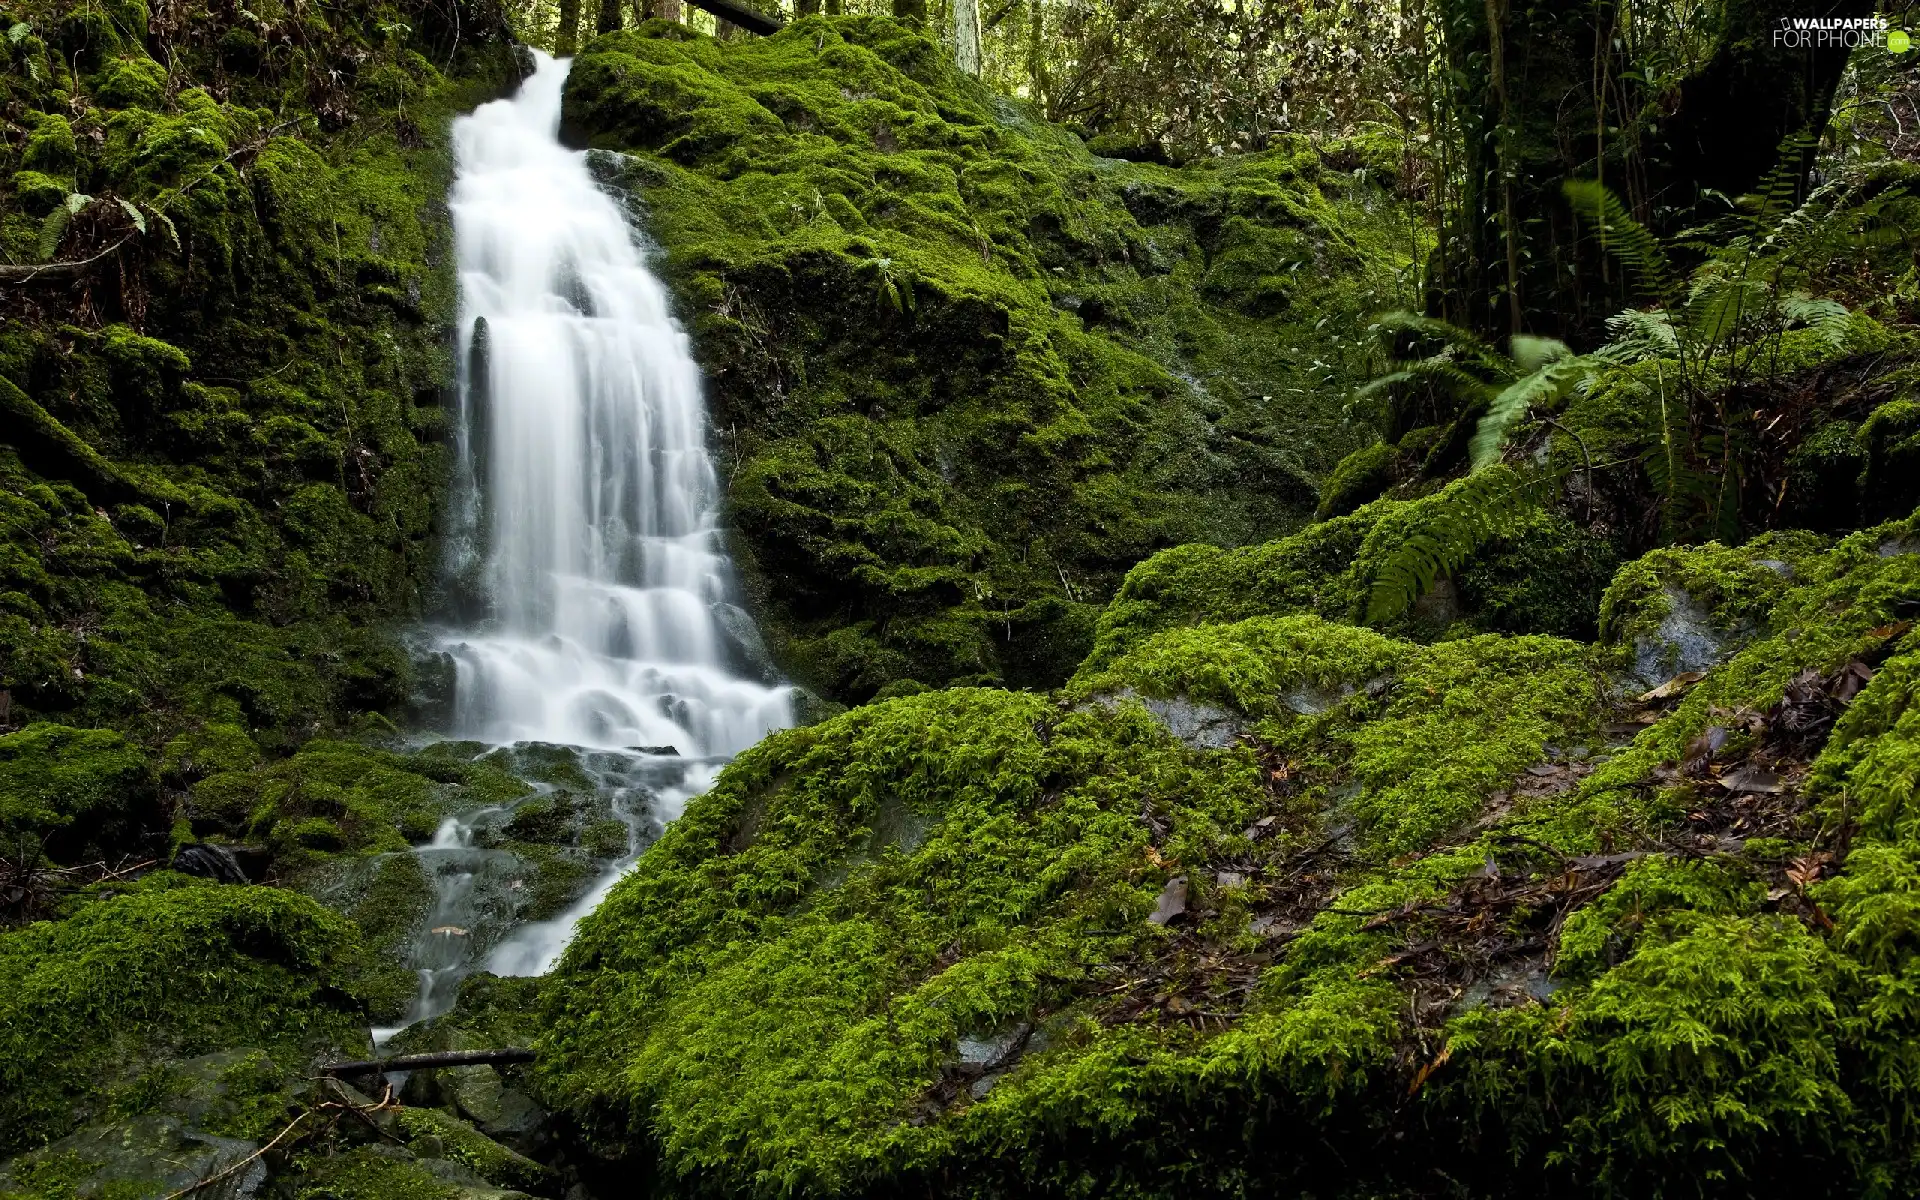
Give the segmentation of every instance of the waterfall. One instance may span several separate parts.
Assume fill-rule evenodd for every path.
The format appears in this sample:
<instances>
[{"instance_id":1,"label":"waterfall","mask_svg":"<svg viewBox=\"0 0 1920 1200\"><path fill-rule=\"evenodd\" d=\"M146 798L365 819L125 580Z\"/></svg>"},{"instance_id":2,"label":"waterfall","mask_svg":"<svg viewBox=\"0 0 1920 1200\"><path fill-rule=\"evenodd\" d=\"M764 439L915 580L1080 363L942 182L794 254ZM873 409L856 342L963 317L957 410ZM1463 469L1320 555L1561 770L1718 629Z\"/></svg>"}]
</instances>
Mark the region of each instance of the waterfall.
<instances>
[{"instance_id":1,"label":"waterfall","mask_svg":"<svg viewBox=\"0 0 1920 1200\"><path fill-rule=\"evenodd\" d=\"M507 819L498 807L452 817L417 855L435 883L436 905L412 956L422 984L407 1023L443 1013L477 960L500 974L541 974L554 963L578 923L633 863L647 831L676 816L687 798L707 787L724 760L791 721L792 692L775 678L747 615L732 603L698 368L619 203L597 184L585 156L557 140L567 62L536 53L536 69L512 98L484 104L452 126L457 170L450 200L460 287L460 402L449 573L468 600L461 627L434 638L455 667L451 737L499 746L543 742L577 747L602 799L629 828L629 849L560 917L511 929L487 948L476 934L524 864L509 852L474 845L474 833Z\"/></svg>"},{"instance_id":2,"label":"waterfall","mask_svg":"<svg viewBox=\"0 0 1920 1200\"><path fill-rule=\"evenodd\" d=\"M606 749L666 747L690 757L729 756L790 721L790 690L742 673L756 666L751 625L728 601L730 569L717 520L718 483L708 448L699 373L662 285L650 272L621 206L595 182L583 154L562 147L557 135L567 61L538 55L536 70L513 98L484 105L454 125L457 172L451 198L461 294L462 397L458 439L467 536L454 539L486 602L480 624L445 643L456 664L455 735L500 744L532 740Z\"/></svg>"}]
</instances>

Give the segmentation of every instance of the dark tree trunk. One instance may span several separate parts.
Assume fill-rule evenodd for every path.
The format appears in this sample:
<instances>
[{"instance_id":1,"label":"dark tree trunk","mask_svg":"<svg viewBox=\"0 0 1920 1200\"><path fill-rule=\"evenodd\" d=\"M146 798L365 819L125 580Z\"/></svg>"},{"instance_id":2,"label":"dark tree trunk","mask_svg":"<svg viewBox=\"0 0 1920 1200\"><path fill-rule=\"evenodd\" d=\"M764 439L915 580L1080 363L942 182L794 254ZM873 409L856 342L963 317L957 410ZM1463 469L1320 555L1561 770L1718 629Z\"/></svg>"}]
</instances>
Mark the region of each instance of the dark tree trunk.
<instances>
[{"instance_id":1,"label":"dark tree trunk","mask_svg":"<svg viewBox=\"0 0 1920 1200\"><path fill-rule=\"evenodd\" d=\"M1615 307L1591 293L1599 278L1599 261L1583 253L1560 187L1564 179L1617 174L1621 145L1597 146L1593 133L1595 45L1608 46L1616 11L1615 0L1574 3L1557 0L1453 0L1448 25L1448 52L1457 89L1452 100L1460 121L1465 178L1464 210L1458 224L1467 242L1448 255L1452 276L1442 314L1492 337L1528 331L1575 338Z\"/></svg>"},{"instance_id":2,"label":"dark tree trunk","mask_svg":"<svg viewBox=\"0 0 1920 1200\"><path fill-rule=\"evenodd\" d=\"M821 11L821 0L795 0L795 15L801 17L816 15Z\"/></svg>"},{"instance_id":3,"label":"dark tree trunk","mask_svg":"<svg viewBox=\"0 0 1920 1200\"><path fill-rule=\"evenodd\" d=\"M1653 228L1667 234L1698 220L1697 206L1707 188L1732 197L1752 191L1773 167L1781 141L1798 130L1822 130L1848 56L1844 49L1788 49L1773 45L1783 15L1857 17L1871 14L1874 0L1730 0L1716 49L1704 68L1667 97L1648 96L1629 74L1614 39L1618 0L1449 0L1447 29L1466 176L1460 255L1449 255L1450 272L1429 307L1492 337L1519 331L1556 335L1584 347L1604 339L1604 319L1638 297L1571 213L1561 191L1567 179L1600 179ZM1638 139L1618 131L1643 127Z\"/></svg>"},{"instance_id":4,"label":"dark tree trunk","mask_svg":"<svg viewBox=\"0 0 1920 1200\"><path fill-rule=\"evenodd\" d=\"M892 15L897 19L913 24L924 24L927 18L927 7L926 0L892 0Z\"/></svg>"},{"instance_id":5,"label":"dark tree trunk","mask_svg":"<svg viewBox=\"0 0 1920 1200\"><path fill-rule=\"evenodd\" d=\"M558 23L555 40L555 52L558 57L572 56L577 51L577 37L579 21L580 0L559 0Z\"/></svg>"},{"instance_id":6,"label":"dark tree trunk","mask_svg":"<svg viewBox=\"0 0 1920 1200\"><path fill-rule=\"evenodd\" d=\"M1775 165L1780 142L1801 129L1818 136L1827 125L1835 92L1848 61L1848 51L1838 47L1787 48L1773 44L1784 17L1860 18L1875 12L1875 0L1729 0L1723 37L1705 68L1682 85L1676 110L1662 132L1663 152L1651 166L1649 181L1654 205L1675 215L1663 224L1682 223L1707 188L1731 197L1752 191Z\"/></svg>"},{"instance_id":7,"label":"dark tree trunk","mask_svg":"<svg viewBox=\"0 0 1920 1200\"><path fill-rule=\"evenodd\" d=\"M596 30L600 35L616 31L622 28L622 0L600 0Z\"/></svg>"}]
</instances>

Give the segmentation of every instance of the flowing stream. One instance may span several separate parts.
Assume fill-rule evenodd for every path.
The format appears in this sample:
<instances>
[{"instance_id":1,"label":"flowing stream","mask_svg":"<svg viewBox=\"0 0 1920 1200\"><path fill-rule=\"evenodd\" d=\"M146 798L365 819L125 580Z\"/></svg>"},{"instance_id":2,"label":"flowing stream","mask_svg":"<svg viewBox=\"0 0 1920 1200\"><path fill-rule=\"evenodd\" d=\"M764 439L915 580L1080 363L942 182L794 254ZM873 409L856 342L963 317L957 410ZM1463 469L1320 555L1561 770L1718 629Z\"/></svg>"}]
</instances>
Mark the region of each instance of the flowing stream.
<instances>
[{"instance_id":1,"label":"flowing stream","mask_svg":"<svg viewBox=\"0 0 1920 1200\"><path fill-rule=\"evenodd\" d=\"M733 603L698 368L621 203L596 181L585 154L564 148L557 135L568 62L536 53L536 69L513 97L483 105L453 125L457 172L450 199L461 295L459 450L450 574L469 599L460 627L436 638L456 667L451 737L499 746L570 746L612 814L628 826L628 848L564 914L513 930L484 950L469 935L488 874L515 870L475 846L475 833L504 818L489 808L450 819L418 854L436 886L436 907L414 956L423 986L408 1021L431 1017L451 1006L460 978L477 966L515 976L549 970L573 931L631 864L648 829L673 818L731 756L791 721L792 692L773 675L749 618Z\"/></svg>"}]
</instances>

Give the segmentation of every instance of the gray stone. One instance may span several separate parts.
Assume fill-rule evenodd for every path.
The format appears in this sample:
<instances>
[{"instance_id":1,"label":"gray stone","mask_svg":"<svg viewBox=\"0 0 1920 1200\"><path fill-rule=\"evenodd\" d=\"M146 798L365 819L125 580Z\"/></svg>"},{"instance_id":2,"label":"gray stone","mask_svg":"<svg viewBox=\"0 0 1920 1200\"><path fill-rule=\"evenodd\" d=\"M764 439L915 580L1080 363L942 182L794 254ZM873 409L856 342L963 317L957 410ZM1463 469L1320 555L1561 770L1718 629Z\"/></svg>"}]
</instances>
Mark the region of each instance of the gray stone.
<instances>
[{"instance_id":1,"label":"gray stone","mask_svg":"<svg viewBox=\"0 0 1920 1200\"><path fill-rule=\"evenodd\" d=\"M1920 538L1903 536L1887 540L1878 547L1878 556L1883 557L1893 557L1920 553Z\"/></svg>"},{"instance_id":2,"label":"gray stone","mask_svg":"<svg viewBox=\"0 0 1920 1200\"><path fill-rule=\"evenodd\" d=\"M1098 698L1096 702L1110 708L1124 700L1138 699L1152 716L1181 742L1193 749L1219 750L1231 747L1248 728L1245 718L1226 709L1192 701L1184 697L1166 700L1139 696L1133 689L1127 688L1113 695Z\"/></svg>"},{"instance_id":3,"label":"gray stone","mask_svg":"<svg viewBox=\"0 0 1920 1200\"><path fill-rule=\"evenodd\" d=\"M1652 688L1678 674L1708 670L1729 658L1739 631L1717 629L1711 618L1685 591L1674 585L1667 585L1664 590L1669 607L1659 626L1651 633L1638 636L1634 641L1633 680L1646 688Z\"/></svg>"},{"instance_id":4,"label":"gray stone","mask_svg":"<svg viewBox=\"0 0 1920 1200\"><path fill-rule=\"evenodd\" d=\"M958 1040L959 1063L964 1067L994 1068L1003 1066L1017 1055L1024 1046L1031 1031L1030 1025L1020 1023L993 1034L964 1037Z\"/></svg>"},{"instance_id":5,"label":"gray stone","mask_svg":"<svg viewBox=\"0 0 1920 1200\"><path fill-rule=\"evenodd\" d=\"M498 1072L491 1066L485 1064L440 1069L438 1073L440 1089L464 1117L479 1126L502 1117L503 1082Z\"/></svg>"},{"instance_id":6,"label":"gray stone","mask_svg":"<svg viewBox=\"0 0 1920 1200\"><path fill-rule=\"evenodd\" d=\"M188 1128L174 1115L148 1114L123 1121L91 1125L46 1146L0 1165L0 1193L31 1191L26 1182L40 1163L59 1161L62 1177L70 1177L75 1162L85 1169L72 1187L76 1197L137 1193L165 1197L246 1161L259 1148L254 1142L216 1136ZM195 1200L249 1200L267 1179L267 1165L256 1157L229 1175L194 1191Z\"/></svg>"},{"instance_id":7,"label":"gray stone","mask_svg":"<svg viewBox=\"0 0 1920 1200\"><path fill-rule=\"evenodd\" d=\"M725 602L712 605L713 615L727 641L728 657L731 665L741 674L768 684L780 682L780 672L753 617L740 607Z\"/></svg>"}]
</instances>

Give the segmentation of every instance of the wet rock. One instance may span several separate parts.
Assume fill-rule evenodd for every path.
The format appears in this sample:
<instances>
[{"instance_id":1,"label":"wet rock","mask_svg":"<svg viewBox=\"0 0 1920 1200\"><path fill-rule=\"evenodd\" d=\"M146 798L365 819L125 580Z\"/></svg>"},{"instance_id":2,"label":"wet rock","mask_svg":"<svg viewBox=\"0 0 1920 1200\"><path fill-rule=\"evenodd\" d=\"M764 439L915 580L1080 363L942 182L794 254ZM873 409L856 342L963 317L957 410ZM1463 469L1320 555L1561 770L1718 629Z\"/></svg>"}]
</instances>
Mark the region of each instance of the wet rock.
<instances>
[{"instance_id":1,"label":"wet rock","mask_svg":"<svg viewBox=\"0 0 1920 1200\"><path fill-rule=\"evenodd\" d=\"M986 1070L1002 1067L1015 1058L1024 1047L1031 1032L1031 1027L1025 1023L1020 1023L991 1035L963 1037L958 1042L959 1063L963 1068L970 1067Z\"/></svg>"},{"instance_id":2,"label":"wet rock","mask_svg":"<svg viewBox=\"0 0 1920 1200\"><path fill-rule=\"evenodd\" d=\"M1678 586L1669 585L1663 590L1669 606L1666 614L1654 631L1634 637L1632 678L1647 689L1679 674L1706 671L1724 661L1736 647L1740 631L1717 629L1710 614Z\"/></svg>"},{"instance_id":3,"label":"wet rock","mask_svg":"<svg viewBox=\"0 0 1920 1200\"><path fill-rule=\"evenodd\" d=\"M1166 700L1140 696L1129 687L1113 695L1096 698L1096 702L1108 708L1128 699L1138 699L1155 719L1184 744L1193 749L1219 750L1231 747L1250 726L1245 718L1229 710L1179 697Z\"/></svg>"},{"instance_id":4,"label":"wet rock","mask_svg":"<svg viewBox=\"0 0 1920 1200\"><path fill-rule=\"evenodd\" d=\"M498 1072L491 1066L482 1064L441 1069L438 1073L442 1093L466 1119L478 1125L498 1120L502 1115L502 1098L505 1088Z\"/></svg>"},{"instance_id":5,"label":"wet rock","mask_svg":"<svg viewBox=\"0 0 1920 1200\"><path fill-rule=\"evenodd\" d=\"M541 1164L489 1138L471 1124L438 1110L408 1107L399 1114L398 1132L422 1165L448 1182L469 1186L539 1189L552 1182L552 1173ZM433 1165L437 1159L457 1163L465 1175L448 1175Z\"/></svg>"},{"instance_id":6,"label":"wet rock","mask_svg":"<svg viewBox=\"0 0 1920 1200\"><path fill-rule=\"evenodd\" d=\"M172 869L181 873L211 879L223 884L245 884L252 881L231 849L225 846L207 843L196 843L182 846L176 853L171 864Z\"/></svg>"},{"instance_id":7,"label":"wet rock","mask_svg":"<svg viewBox=\"0 0 1920 1200\"><path fill-rule=\"evenodd\" d=\"M194 1131L174 1115L150 1114L123 1121L91 1125L46 1146L0 1164L0 1193L36 1193L35 1177L55 1170L76 1198L110 1200L117 1197L169 1195L236 1166L255 1152L258 1143ZM247 1200L258 1193L267 1176L267 1164L258 1157L226 1177L195 1190L196 1200Z\"/></svg>"},{"instance_id":8,"label":"wet rock","mask_svg":"<svg viewBox=\"0 0 1920 1200\"><path fill-rule=\"evenodd\" d=\"M1885 558L1920 553L1920 538L1912 537L1898 537L1883 542L1878 548L1878 556Z\"/></svg>"},{"instance_id":9,"label":"wet rock","mask_svg":"<svg viewBox=\"0 0 1920 1200\"><path fill-rule=\"evenodd\" d=\"M740 675L769 684L780 682L780 673L753 617L743 609L733 604L720 603L712 606L713 616L727 642L726 655L729 666Z\"/></svg>"},{"instance_id":10,"label":"wet rock","mask_svg":"<svg viewBox=\"0 0 1920 1200\"><path fill-rule=\"evenodd\" d=\"M338 1155L310 1160L299 1182L303 1195L366 1196L372 1195L434 1197L438 1200L528 1200L527 1193L492 1184L467 1165L447 1159L421 1156L396 1146L375 1142Z\"/></svg>"}]
</instances>

